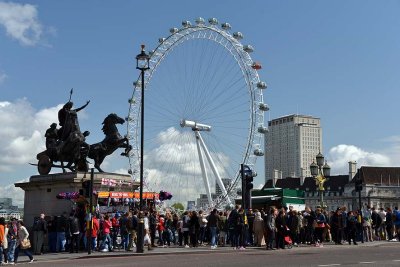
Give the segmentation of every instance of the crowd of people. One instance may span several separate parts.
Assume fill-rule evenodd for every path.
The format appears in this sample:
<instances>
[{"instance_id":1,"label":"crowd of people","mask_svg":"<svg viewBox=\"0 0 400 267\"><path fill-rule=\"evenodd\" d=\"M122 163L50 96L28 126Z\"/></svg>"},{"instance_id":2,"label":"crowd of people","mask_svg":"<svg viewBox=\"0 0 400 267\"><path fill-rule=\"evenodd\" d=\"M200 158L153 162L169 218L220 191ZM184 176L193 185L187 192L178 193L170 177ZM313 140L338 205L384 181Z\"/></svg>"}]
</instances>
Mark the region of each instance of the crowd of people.
<instances>
[{"instance_id":1,"label":"crowd of people","mask_svg":"<svg viewBox=\"0 0 400 267\"><path fill-rule=\"evenodd\" d=\"M29 233L25 226L23 222L15 219L10 220L7 224L4 217L0 217L0 265L10 264L11 265L15 265L18 261L19 254L22 252L29 257L29 263L33 263L34 259L29 249L30 248Z\"/></svg>"},{"instance_id":2,"label":"crowd of people","mask_svg":"<svg viewBox=\"0 0 400 267\"><path fill-rule=\"evenodd\" d=\"M339 207L334 211L328 212L320 208L312 209L307 207L302 211L295 211L292 206L279 208L272 207L267 211L250 209L246 212L237 204L234 209L222 211L215 209L209 212L199 211L185 211L180 214L168 210L160 211L151 209L141 212L134 210L122 214L118 212L107 214L94 214L91 221L87 215L81 216L74 212L70 213L68 218L67 213L45 220L45 215L41 214L35 221L31 229L31 236L22 221L13 219L6 223L4 218L0 218L0 264L8 263L13 264L17 262L20 251L29 257L30 262L34 261L32 253L38 255L48 251L76 253L90 249L94 251L112 251L116 249L121 250L131 251L136 247L139 222L143 221L144 229L144 245L150 250L156 247L168 248L172 246L186 248L205 246L215 249L219 246L229 246L234 249L243 250L249 246L264 247L268 250L283 249L301 244L308 245L320 246L325 242L331 242L340 245L345 243L357 245L359 241L368 242L379 240L400 241L399 235L400 229L400 212L397 207L392 212L391 208L381 209L366 207L361 212L355 211L347 211L345 207ZM32 242L32 246L24 244L29 238Z\"/></svg>"}]
</instances>

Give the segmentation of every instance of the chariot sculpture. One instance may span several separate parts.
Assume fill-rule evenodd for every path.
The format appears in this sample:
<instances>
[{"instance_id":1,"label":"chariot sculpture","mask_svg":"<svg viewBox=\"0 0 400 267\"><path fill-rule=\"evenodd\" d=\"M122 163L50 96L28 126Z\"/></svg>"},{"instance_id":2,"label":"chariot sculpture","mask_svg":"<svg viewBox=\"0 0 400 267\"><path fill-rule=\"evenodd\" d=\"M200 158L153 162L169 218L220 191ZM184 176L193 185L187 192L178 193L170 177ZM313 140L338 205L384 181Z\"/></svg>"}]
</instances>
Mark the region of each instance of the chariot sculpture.
<instances>
[{"instance_id":1,"label":"chariot sculpture","mask_svg":"<svg viewBox=\"0 0 400 267\"><path fill-rule=\"evenodd\" d=\"M86 138L90 133L87 131L81 133L77 113L84 108L91 102L89 101L80 108L73 109L73 103L69 100L58 113L58 117L60 128L58 129L56 123L52 123L45 133L46 141L46 150L37 154L38 164L30 164L37 166L39 174L44 175L48 174L53 167L60 168L66 173L66 168L73 172L79 171L84 172L88 172L88 163L87 158L94 159L94 166L99 172L103 172L100 166L104 160L106 156L111 155L117 148L125 148L125 151L120 155L127 156L132 148L127 138L121 136L116 125L125 123L125 120L114 113L109 114L104 120L102 129L106 137L100 142L90 145L86 143ZM70 94L72 96L72 89Z\"/></svg>"}]
</instances>

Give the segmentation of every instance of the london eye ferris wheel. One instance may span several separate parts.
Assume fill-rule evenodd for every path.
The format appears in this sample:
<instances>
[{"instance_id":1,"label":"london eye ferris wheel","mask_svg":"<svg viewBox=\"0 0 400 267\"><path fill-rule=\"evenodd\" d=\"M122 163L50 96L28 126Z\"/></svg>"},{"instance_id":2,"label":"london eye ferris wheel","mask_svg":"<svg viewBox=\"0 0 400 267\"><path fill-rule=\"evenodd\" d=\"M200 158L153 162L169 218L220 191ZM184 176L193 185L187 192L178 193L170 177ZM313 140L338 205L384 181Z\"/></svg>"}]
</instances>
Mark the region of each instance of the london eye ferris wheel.
<instances>
[{"instance_id":1,"label":"london eye ferris wheel","mask_svg":"<svg viewBox=\"0 0 400 267\"><path fill-rule=\"evenodd\" d=\"M171 28L167 37L158 39L159 45L150 52L149 70L145 72L144 80L145 94L144 155L140 155L140 106L142 94L140 76L134 84L133 94L129 100L129 111L127 123L128 137L133 148L129 156L129 172L135 181L139 179L140 157L144 158L144 189L150 191L164 190L172 193L174 202L179 202L186 205L187 201L196 201L201 194L206 196L208 205L214 207L231 203L236 194L240 179L240 163L253 167L258 157L263 156L263 137L268 130L264 123L264 113L269 109L263 98L263 90L267 87L265 82L261 81L258 74L261 64L253 61L250 55L254 50L251 45L240 43L244 35L240 32L232 32L229 22L220 24L216 18L209 19L208 23L202 18L197 18L194 24L183 20L181 28Z\"/></svg>"}]
</instances>

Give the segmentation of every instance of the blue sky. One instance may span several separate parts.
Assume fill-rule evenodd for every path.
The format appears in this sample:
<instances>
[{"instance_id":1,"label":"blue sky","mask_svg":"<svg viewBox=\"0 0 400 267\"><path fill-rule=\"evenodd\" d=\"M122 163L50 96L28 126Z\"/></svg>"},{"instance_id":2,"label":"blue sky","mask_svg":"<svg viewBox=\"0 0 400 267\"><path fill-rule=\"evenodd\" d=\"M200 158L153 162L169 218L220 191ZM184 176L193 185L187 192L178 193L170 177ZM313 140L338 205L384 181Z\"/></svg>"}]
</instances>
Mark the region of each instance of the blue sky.
<instances>
[{"instance_id":1,"label":"blue sky","mask_svg":"<svg viewBox=\"0 0 400 267\"><path fill-rule=\"evenodd\" d=\"M182 20L193 20L200 16L206 18L216 17L221 22L227 21L232 25L233 31L241 31L244 35L243 43L253 44L255 51L251 56L264 65L258 75L270 85L264 93L264 101L270 105L271 111L266 114L266 120L293 113L317 116L322 119L324 153L331 163L334 173L347 173L346 163L350 160L356 160L361 164L398 166L400 141L398 117L400 44L399 22L400 1L274 1L223 1L145 1L141 4L137 1L49 1L0 1L0 98L1 146L0 151L5 157L0 162L0 185L5 193L11 184L36 173L34 167L27 166L27 162L34 162L39 140L60 105L67 100L70 88L74 88L73 100L78 106L91 99L90 105L80 117L81 127L92 132L89 142L94 143L102 138L100 121L111 111L125 117L128 111L128 99L132 93L132 83L138 76L134 58L143 42L150 49L156 47L158 38L167 36L171 27L181 27ZM10 150L5 149L11 144L19 151L19 155L9 155ZM22 143L26 145L26 150L19 147ZM257 180L260 184L263 179L258 176ZM122 168L116 162L115 169Z\"/></svg>"}]
</instances>

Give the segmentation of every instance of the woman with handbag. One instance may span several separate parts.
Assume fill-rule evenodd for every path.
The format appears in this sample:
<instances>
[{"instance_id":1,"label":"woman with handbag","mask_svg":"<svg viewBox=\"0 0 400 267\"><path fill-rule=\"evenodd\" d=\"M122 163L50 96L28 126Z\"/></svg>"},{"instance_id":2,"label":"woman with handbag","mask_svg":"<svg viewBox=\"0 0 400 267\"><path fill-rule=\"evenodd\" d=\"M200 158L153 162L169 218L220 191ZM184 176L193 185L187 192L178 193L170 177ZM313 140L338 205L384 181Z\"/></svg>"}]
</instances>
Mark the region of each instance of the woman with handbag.
<instances>
[{"instance_id":1,"label":"woman with handbag","mask_svg":"<svg viewBox=\"0 0 400 267\"><path fill-rule=\"evenodd\" d=\"M18 230L17 241L17 246L14 253L14 263L17 264L18 256L21 249L27 257L28 256L30 260L29 263L33 263L34 259L29 249L31 246L29 239L29 234L22 221L18 221L17 226Z\"/></svg>"}]
</instances>

